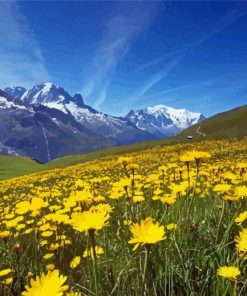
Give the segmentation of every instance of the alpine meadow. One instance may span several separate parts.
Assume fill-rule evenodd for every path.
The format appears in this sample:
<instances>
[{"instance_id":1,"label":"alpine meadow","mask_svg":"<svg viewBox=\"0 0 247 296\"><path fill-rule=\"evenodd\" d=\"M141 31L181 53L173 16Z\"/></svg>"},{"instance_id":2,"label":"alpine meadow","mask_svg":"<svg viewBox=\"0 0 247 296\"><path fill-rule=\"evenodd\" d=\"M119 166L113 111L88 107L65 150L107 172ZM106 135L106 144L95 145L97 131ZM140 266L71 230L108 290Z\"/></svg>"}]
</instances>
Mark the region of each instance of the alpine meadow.
<instances>
[{"instance_id":1,"label":"alpine meadow","mask_svg":"<svg viewBox=\"0 0 247 296\"><path fill-rule=\"evenodd\" d=\"M210 141L166 146L158 146L138 152L127 153L122 156L108 156L91 162L58 169L49 170L1 181L1 279L1 295L19 295L17 291L23 291L21 295L115 295L245 295L247 291L246 268L247 244L246 212L247 196L247 164L246 159L247 139Z\"/></svg>"}]
</instances>

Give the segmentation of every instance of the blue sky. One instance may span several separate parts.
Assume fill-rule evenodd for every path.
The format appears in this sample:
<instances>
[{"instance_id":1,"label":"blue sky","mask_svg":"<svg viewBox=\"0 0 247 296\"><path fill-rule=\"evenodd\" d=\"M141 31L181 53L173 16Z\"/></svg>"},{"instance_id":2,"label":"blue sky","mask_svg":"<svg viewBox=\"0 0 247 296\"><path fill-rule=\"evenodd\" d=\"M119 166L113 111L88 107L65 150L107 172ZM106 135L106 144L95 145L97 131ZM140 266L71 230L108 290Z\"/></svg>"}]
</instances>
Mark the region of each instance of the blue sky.
<instances>
[{"instance_id":1,"label":"blue sky","mask_svg":"<svg viewBox=\"0 0 247 296\"><path fill-rule=\"evenodd\" d=\"M13 1L5 2L0 0L0 70L0 89L12 85L21 85L29 88L36 84L46 81L62 86L72 94L78 92L82 94L86 103L106 113L116 115L124 115L131 109L136 109L156 104L164 104L177 108L185 108L203 113L207 116L247 103L247 2L238 2L160 1L149 2L143 1L86 2L78 1L73 2L27 1L20 2Z\"/></svg>"}]
</instances>

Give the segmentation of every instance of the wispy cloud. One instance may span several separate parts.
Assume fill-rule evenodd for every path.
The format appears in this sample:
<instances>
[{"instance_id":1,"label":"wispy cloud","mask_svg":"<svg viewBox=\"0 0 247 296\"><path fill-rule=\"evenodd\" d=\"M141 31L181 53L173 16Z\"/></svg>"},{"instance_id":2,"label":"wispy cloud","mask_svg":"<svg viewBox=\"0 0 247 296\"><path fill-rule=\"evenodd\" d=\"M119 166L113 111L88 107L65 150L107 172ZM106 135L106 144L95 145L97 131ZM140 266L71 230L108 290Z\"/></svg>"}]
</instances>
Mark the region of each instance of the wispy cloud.
<instances>
[{"instance_id":1,"label":"wispy cloud","mask_svg":"<svg viewBox=\"0 0 247 296\"><path fill-rule=\"evenodd\" d=\"M158 92L150 93L152 94L147 95L137 98L138 99L134 102L150 100L159 98L162 99L162 97L163 97L168 94L175 94L182 91L191 90L201 89L205 87L210 87L213 83L213 81L212 80L208 80L206 81L202 81L189 84L180 85L176 87L166 89L166 90ZM167 101L164 103L168 103Z\"/></svg>"},{"instance_id":2,"label":"wispy cloud","mask_svg":"<svg viewBox=\"0 0 247 296\"><path fill-rule=\"evenodd\" d=\"M131 48L132 45L135 40L142 32L148 28L156 14L158 5L157 3L141 2L137 5L130 2L118 3L115 10L106 22L103 31L102 38L99 43L91 67L91 72L89 75L88 79L82 89L82 92L86 98L92 98L95 102L94 107L99 108L103 104L107 97L107 91L113 77L116 69L119 64L125 57Z\"/></svg>"},{"instance_id":3,"label":"wispy cloud","mask_svg":"<svg viewBox=\"0 0 247 296\"><path fill-rule=\"evenodd\" d=\"M183 57L182 55L170 62L170 64L160 71L157 72L152 75L144 84L141 89L138 90L133 97L133 98L137 98L142 96L146 94L150 89L160 81L166 77L176 66ZM130 99L131 101L131 98Z\"/></svg>"},{"instance_id":4,"label":"wispy cloud","mask_svg":"<svg viewBox=\"0 0 247 296\"><path fill-rule=\"evenodd\" d=\"M164 70L157 72L145 82L144 81L143 86L132 95L128 99L128 106L126 106L126 110L128 110L132 104L149 99L156 99L161 96L165 95L169 93L175 93L178 91L185 89L192 89L206 86L211 85L214 81L208 81L196 83L188 85L184 85L164 90L158 93L154 93L149 95L145 95L153 86L163 79L166 78L171 71L190 53L192 52L198 47L216 35L228 28L242 17L247 14L247 10L233 10L226 14L212 25L209 29L208 33L204 34L204 36L200 37L195 40L191 40L189 43L181 45L181 47L177 49L174 49L167 53L161 56L159 56L141 65L136 69L137 71L150 70L159 64ZM164 66L164 62L170 59L170 65Z\"/></svg>"},{"instance_id":5,"label":"wispy cloud","mask_svg":"<svg viewBox=\"0 0 247 296\"><path fill-rule=\"evenodd\" d=\"M166 60L170 58L172 58L180 54L182 54L186 51L185 50L184 48L180 48L180 49L172 51L160 56L146 62L142 64L134 70L138 71L142 71L150 68L154 66L158 65Z\"/></svg>"},{"instance_id":6,"label":"wispy cloud","mask_svg":"<svg viewBox=\"0 0 247 296\"><path fill-rule=\"evenodd\" d=\"M51 79L44 64L44 59L38 42L27 20L20 10L19 4L15 1L0 1L0 66L1 70L0 83L0 88L12 85L19 85L27 87L31 87L38 82Z\"/></svg>"}]
</instances>

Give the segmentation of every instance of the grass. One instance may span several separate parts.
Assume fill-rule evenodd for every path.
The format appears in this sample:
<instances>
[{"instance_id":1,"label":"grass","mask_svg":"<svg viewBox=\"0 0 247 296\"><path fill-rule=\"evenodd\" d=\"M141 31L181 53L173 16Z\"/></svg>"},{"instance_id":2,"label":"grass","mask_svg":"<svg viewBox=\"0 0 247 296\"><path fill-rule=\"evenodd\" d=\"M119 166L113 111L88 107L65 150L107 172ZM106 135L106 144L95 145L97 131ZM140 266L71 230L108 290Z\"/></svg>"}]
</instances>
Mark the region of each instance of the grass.
<instances>
[{"instance_id":1,"label":"grass","mask_svg":"<svg viewBox=\"0 0 247 296\"><path fill-rule=\"evenodd\" d=\"M194 125L188 128L181 132L181 134L176 137L178 140L182 140L188 135L194 136L194 139L214 139L231 138L235 138L239 139L247 136L247 106L242 106L226 112L220 113L214 116L209 118L202 122ZM199 131L205 134L205 137L196 131L200 127Z\"/></svg>"},{"instance_id":2,"label":"grass","mask_svg":"<svg viewBox=\"0 0 247 296\"><path fill-rule=\"evenodd\" d=\"M39 170L44 169L42 165L33 160L28 157L7 156L0 155L0 180L8 179L11 178L39 171Z\"/></svg>"},{"instance_id":3,"label":"grass","mask_svg":"<svg viewBox=\"0 0 247 296\"><path fill-rule=\"evenodd\" d=\"M92 161L103 157L115 155L119 155L127 153L141 151L152 147L173 144L177 142L174 138L170 138L157 141L152 141L137 143L132 145L126 146L121 146L113 147L102 150L92 152L84 154L73 155L69 155L59 158L53 160L45 164L40 164L30 158L26 157L6 156L0 156L0 163L1 167L0 172L0 180L8 179L14 177L20 176L22 175L55 168L61 168L81 163Z\"/></svg>"}]
</instances>

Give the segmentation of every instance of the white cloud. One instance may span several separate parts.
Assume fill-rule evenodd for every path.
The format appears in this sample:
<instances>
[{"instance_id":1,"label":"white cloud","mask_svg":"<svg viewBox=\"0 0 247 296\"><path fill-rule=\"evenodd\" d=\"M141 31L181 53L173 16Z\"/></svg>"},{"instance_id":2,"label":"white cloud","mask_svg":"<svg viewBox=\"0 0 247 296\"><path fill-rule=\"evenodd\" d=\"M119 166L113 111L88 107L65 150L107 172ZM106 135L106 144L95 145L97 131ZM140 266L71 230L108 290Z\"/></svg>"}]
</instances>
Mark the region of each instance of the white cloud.
<instances>
[{"instance_id":1,"label":"white cloud","mask_svg":"<svg viewBox=\"0 0 247 296\"><path fill-rule=\"evenodd\" d=\"M32 87L33 85L42 81L50 80L50 77L44 65L44 59L38 42L25 17L21 12L18 3L14 1L4 2L0 2L0 58L0 67L1 71L0 80L0 89L12 85L18 85L26 87Z\"/></svg>"},{"instance_id":2,"label":"white cloud","mask_svg":"<svg viewBox=\"0 0 247 296\"><path fill-rule=\"evenodd\" d=\"M125 57L131 48L132 44L139 35L149 26L157 11L157 4L151 3L143 3L136 4L124 2L124 3L117 3L117 9L113 11L111 15L104 25L102 37L99 43L91 67L88 79L83 87L81 91L88 100L89 96L95 103L95 107L99 108L107 98L107 91L113 77L116 69L119 64Z\"/></svg>"}]
</instances>

